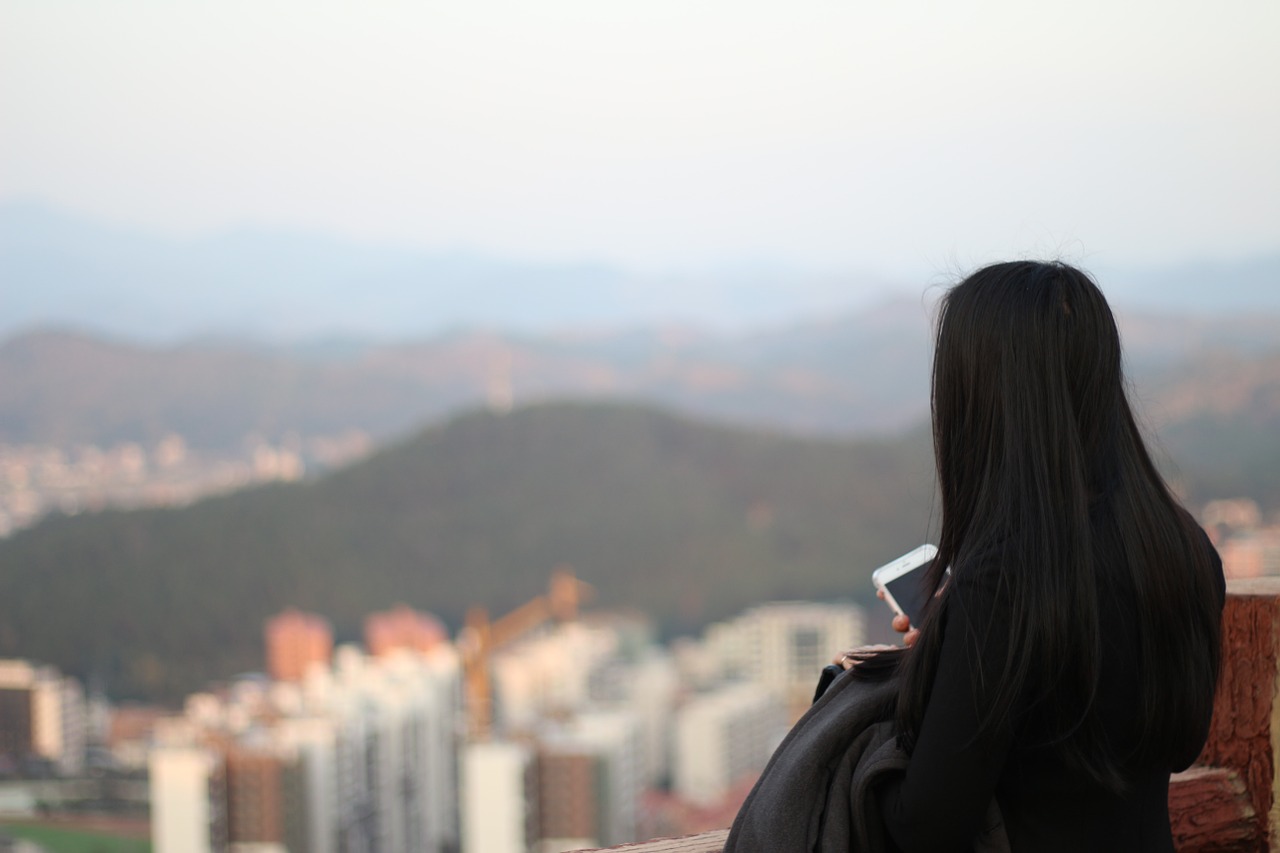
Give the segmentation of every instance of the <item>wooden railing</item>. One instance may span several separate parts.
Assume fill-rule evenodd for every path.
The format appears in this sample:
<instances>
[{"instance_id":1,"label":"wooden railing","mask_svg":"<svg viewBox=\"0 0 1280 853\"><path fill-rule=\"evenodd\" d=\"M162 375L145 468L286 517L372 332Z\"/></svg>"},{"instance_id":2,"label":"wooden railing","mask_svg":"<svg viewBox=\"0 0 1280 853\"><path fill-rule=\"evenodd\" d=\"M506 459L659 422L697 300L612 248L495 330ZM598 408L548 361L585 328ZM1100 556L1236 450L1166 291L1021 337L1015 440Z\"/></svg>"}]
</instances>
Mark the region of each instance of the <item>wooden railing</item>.
<instances>
[{"instance_id":1,"label":"wooden railing","mask_svg":"<svg viewBox=\"0 0 1280 853\"><path fill-rule=\"evenodd\" d=\"M601 848L602 850L623 851L630 853L722 853L728 830L724 829L704 833L676 838L665 838L608 848ZM581 851L581 853L590 853L590 851Z\"/></svg>"},{"instance_id":2,"label":"wooden railing","mask_svg":"<svg viewBox=\"0 0 1280 853\"><path fill-rule=\"evenodd\" d=\"M1280 848L1280 785L1276 772L1280 746L1280 577L1229 581L1223 629L1223 666L1209 739L1195 767L1171 778L1169 801L1173 833L1178 853L1262 853L1271 849L1273 840ZM634 853L722 853L727 829L680 838L658 839L606 849Z\"/></svg>"},{"instance_id":3,"label":"wooden railing","mask_svg":"<svg viewBox=\"0 0 1280 853\"><path fill-rule=\"evenodd\" d=\"M1180 851L1265 851L1280 840L1280 799L1277 788L1276 765L1280 750L1280 594L1280 577L1230 580L1223 629L1223 666L1209 739L1195 767L1172 778L1170 789L1170 810L1175 840Z\"/></svg>"}]
</instances>

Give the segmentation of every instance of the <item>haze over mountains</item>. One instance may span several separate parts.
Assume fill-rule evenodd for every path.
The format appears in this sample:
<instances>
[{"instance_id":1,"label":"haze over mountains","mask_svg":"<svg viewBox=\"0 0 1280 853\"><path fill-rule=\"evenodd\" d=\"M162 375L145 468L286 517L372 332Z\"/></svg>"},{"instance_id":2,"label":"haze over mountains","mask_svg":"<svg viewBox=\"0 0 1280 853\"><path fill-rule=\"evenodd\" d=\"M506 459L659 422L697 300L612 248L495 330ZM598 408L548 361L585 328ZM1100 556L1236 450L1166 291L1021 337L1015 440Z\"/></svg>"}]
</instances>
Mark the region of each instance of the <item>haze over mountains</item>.
<instances>
[{"instance_id":1,"label":"haze over mountains","mask_svg":"<svg viewBox=\"0 0 1280 853\"><path fill-rule=\"evenodd\" d=\"M240 447L249 435L275 440L290 434L315 437L359 428L381 441L467 408L486 404L500 409L535 401L570 397L643 400L705 418L809 434L862 435L887 432L917 423L928 415L929 314L923 305L901 300L836 319L737 335L652 330L576 335L515 336L492 333L458 333L395 345L273 348L233 343L142 346L65 332L27 332L0 343L0 441L68 446L80 443L157 442L170 432L182 435L193 448L217 451ZM1222 318L1128 315L1121 317L1131 373L1140 388L1157 387L1178 400L1178 418L1189 418L1202 402L1219 416L1228 414L1219 394L1200 397L1177 389L1212 364L1253 389L1276 381L1265 357L1276 351L1280 315L1254 315ZM1252 397L1242 392L1235 402L1246 409Z\"/></svg>"},{"instance_id":2,"label":"haze over mountains","mask_svg":"<svg viewBox=\"0 0 1280 853\"><path fill-rule=\"evenodd\" d=\"M0 441L50 444L155 442L172 431L200 450L239 447L248 435L329 434L355 428L385 439L474 405L506 406L545 399L582 396L645 400L703 417L818 434L860 435L900 429L926 414L931 304L945 278L910 285L846 276L813 276L777 267L694 275L686 281L643 279L603 264L530 265L464 252L442 254L364 246L326 237L249 231L181 240L110 227L33 204L0 204ZM1140 382L1194 363L1212 351L1247 359L1280 346L1280 260L1280 256L1115 274L1102 282L1120 311L1131 372ZM696 321L675 325L663 321L682 316Z\"/></svg>"},{"instance_id":3,"label":"haze over mountains","mask_svg":"<svg viewBox=\"0 0 1280 853\"><path fill-rule=\"evenodd\" d=\"M465 248L440 252L365 245L322 234L249 230L182 239L101 224L32 204L0 203L0 277L7 295L0 336L35 327L75 328L142 342L176 342L202 336L248 338L263 342L294 342L328 338L386 341L432 335L458 328L498 329L515 332L693 321L720 328L740 328L845 307L858 290L874 295L905 291L902 283L870 275L808 273L776 265L730 263L717 270L638 275L607 263L527 263Z\"/></svg>"},{"instance_id":4,"label":"haze over mountains","mask_svg":"<svg viewBox=\"0 0 1280 853\"><path fill-rule=\"evenodd\" d=\"M841 315L896 295L918 303L971 262L960 258L926 266L931 272L805 271L782 262L730 261L715 269L640 274L602 262L528 263L467 249L438 252L359 244L322 234L251 230L181 238L108 225L31 203L0 203L0 273L6 308L0 315L0 338L37 327L72 328L145 343L176 343L202 336L246 338L269 343L313 341L323 337L379 343L430 336L461 328L529 332L683 324L723 331L782 326L809 317ZM1085 259L1117 306L1174 313L1223 314L1262 310L1280 314L1280 252L1229 261L1211 260L1167 268L1107 269L1105 259Z\"/></svg>"}]
</instances>

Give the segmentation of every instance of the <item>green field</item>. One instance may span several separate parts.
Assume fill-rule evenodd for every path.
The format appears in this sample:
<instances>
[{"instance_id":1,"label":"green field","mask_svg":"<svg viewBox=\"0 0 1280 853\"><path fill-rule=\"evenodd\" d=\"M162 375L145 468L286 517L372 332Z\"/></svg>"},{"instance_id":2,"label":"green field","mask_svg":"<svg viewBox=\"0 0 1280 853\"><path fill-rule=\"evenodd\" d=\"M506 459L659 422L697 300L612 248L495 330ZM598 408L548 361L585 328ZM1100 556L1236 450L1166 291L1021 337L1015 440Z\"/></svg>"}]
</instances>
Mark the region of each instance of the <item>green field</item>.
<instances>
[{"instance_id":1,"label":"green field","mask_svg":"<svg viewBox=\"0 0 1280 853\"><path fill-rule=\"evenodd\" d=\"M29 840L40 845L49 853L150 853L152 847L148 841L124 838L102 833L27 824L0 824L0 832L13 838Z\"/></svg>"}]
</instances>

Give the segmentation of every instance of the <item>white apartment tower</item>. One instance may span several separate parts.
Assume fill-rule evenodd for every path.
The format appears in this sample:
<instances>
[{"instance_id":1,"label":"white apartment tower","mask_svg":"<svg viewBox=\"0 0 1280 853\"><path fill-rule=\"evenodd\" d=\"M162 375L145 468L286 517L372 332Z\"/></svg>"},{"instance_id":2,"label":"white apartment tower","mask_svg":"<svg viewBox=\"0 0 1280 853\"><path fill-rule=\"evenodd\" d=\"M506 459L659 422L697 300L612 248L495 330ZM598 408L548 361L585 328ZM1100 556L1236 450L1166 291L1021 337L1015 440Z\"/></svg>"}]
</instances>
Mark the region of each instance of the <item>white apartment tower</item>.
<instances>
[{"instance_id":1,"label":"white apartment tower","mask_svg":"<svg viewBox=\"0 0 1280 853\"><path fill-rule=\"evenodd\" d=\"M637 841L638 805L644 785L644 740L641 719L627 710L598 710L580 713L568 721L545 724L538 732L539 821L538 832L541 849L556 851L614 845Z\"/></svg>"},{"instance_id":2,"label":"white apartment tower","mask_svg":"<svg viewBox=\"0 0 1280 853\"><path fill-rule=\"evenodd\" d=\"M492 741L468 744L464 749L463 766L462 827L463 853L528 853L534 838L534 829L537 812L534 755L532 749L526 745L512 742Z\"/></svg>"},{"instance_id":3,"label":"white apartment tower","mask_svg":"<svg viewBox=\"0 0 1280 853\"><path fill-rule=\"evenodd\" d=\"M857 605L801 602L783 602L762 605L748 610L730 622L714 625L706 633L707 644L722 671L759 684L783 696L792 708L804 708L810 701L821 670L835 655L865 642L863 613Z\"/></svg>"},{"instance_id":4,"label":"white apartment tower","mask_svg":"<svg viewBox=\"0 0 1280 853\"><path fill-rule=\"evenodd\" d=\"M758 684L746 682L723 687L695 698L677 712L675 741L673 782L676 794L698 805L712 805L721 801L735 783L762 770L786 731L786 709L776 693Z\"/></svg>"},{"instance_id":5,"label":"white apartment tower","mask_svg":"<svg viewBox=\"0 0 1280 853\"><path fill-rule=\"evenodd\" d=\"M226 847L222 810L224 798L217 795L224 788L222 758L211 750L192 746L165 745L153 749L149 762L151 798L151 841L155 853L219 853Z\"/></svg>"}]
</instances>

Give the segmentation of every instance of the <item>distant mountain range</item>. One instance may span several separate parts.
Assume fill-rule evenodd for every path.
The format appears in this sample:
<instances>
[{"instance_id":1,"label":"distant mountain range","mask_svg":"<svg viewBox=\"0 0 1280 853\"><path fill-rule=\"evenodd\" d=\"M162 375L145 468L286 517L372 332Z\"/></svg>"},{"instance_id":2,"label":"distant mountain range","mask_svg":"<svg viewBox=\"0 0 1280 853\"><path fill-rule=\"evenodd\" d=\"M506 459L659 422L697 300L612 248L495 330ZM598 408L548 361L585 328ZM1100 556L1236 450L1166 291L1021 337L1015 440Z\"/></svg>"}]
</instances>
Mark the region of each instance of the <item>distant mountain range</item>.
<instances>
[{"instance_id":1,"label":"distant mountain range","mask_svg":"<svg viewBox=\"0 0 1280 853\"><path fill-rule=\"evenodd\" d=\"M702 271L638 274L604 263L532 263L470 251L436 252L361 244L327 235L246 229L185 240L102 223L30 203L0 203L0 282L4 295L0 338L35 328L72 328L125 340L171 344L203 336L246 338L272 343L353 337L378 342L428 337L459 328L542 334L555 329L648 326L676 321L725 331L793 323L804 317L839 316L894 294L921 301L938 281L911 281L899 276L861 272L818 274L777 264L740 264ZM1280 251L1233 261L1191 263L1172 267L1097 270L1115 304L1133 309L1203 314L1280 311Z\"/></svg>"},{"instance_id":2,"label":"distant mountain range","mask_svg":"<svg viewBox=\"0 0 1280 853\"><path fill-rule=\"evenodd\" d=\"M69 332L31 332L0 342L0 442L49 444L157 442L167 433L178 432L196 449L239 449L249 435L275 440L287 434L329 435L355 428L384 440L478 404L499 408L552 398L640 399L702 418L809 434L862 435L890 432L918 422L927 415L930 348L929 311L919 302L895 301L840 318L736 335L666 329L533 336L462 332L395 345L340 343L272 347L234 342L142 346ZM1140 390L1155 385L1170 392L1196 365L1236 360L1244 366L1280 349L1280 313L1201 318L1129 313L1121 318L1129 363ZM1275 377L1265 369L1241 369L1263 387Z\"/></svg>"},{"instance_id":3,"label":"distant mountain range","mask_svg":"<svg viewBox=\"0 0 1280 853\"><path fill-rule=\"evenodd\" d=\"M140 347L72 333L27 333L0 344L0 442L62 444L136 441L152 445L168 432L180 433L196 449L240 448L247 436L324 435L357 428L382 441L477 404L498 407L566 397L645 400L711 418L808 432L861 433L892 430L917 421L925 410L929 353L927 320L918 306L892 306L839 323L733 338L697 333L642 331L592 336L521 337L464 332L404 345L287 349L228 344Z\"/></svg>"}]
</instances>

